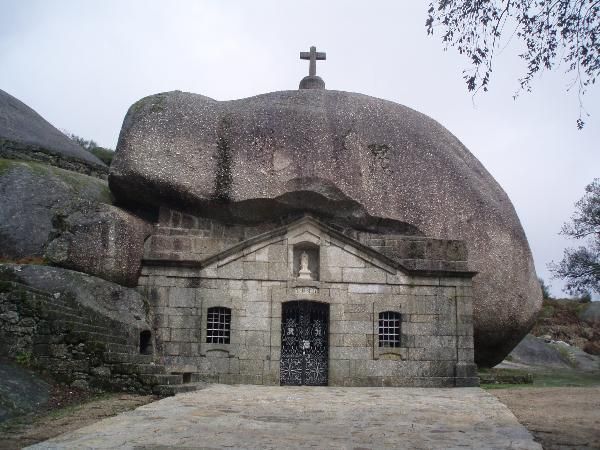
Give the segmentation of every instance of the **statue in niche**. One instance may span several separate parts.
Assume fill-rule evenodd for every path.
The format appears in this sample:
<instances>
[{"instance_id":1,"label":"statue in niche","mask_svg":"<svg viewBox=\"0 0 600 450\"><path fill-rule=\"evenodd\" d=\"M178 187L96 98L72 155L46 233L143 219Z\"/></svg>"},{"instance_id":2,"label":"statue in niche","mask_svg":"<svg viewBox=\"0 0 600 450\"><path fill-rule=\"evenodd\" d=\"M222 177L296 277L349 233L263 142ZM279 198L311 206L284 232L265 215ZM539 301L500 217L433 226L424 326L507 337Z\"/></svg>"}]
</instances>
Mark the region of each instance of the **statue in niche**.
<instances>
[{"instance_id":1,"label":"statue in niche","mask_svg":"<svg viewBox=\"0 0 600 450\"><path fill-rule=\"evenodd\" d=\"M311 272L308 266L309 266L309 255L305 252L307 251L303 251L300 257L300 267L299 271L298 278L301 279L311 280L312 278Z\"/></svg>"}]
</instances>

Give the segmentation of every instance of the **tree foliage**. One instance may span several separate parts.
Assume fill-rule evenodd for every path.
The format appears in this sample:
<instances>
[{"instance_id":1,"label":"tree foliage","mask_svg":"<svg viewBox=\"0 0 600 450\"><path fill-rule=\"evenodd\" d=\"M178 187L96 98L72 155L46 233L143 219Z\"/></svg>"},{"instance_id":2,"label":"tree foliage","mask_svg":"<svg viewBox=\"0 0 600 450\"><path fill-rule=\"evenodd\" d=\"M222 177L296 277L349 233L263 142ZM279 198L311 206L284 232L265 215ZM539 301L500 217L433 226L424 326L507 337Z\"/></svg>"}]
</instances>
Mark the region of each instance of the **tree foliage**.
<instances>
[{"instance_id":1,"label":"tree foliage","mask_svg":"<svg viewBox=\"0 0 600 450\"><path fill-rule=\"evenodd\" d=\"M88 140L65 130L61 130L67 137L82 147L86 150L93 154L107 165L110 166L114 155L114 150L98 146L98 144L93 140Z\"/></svg>"},{"instance_id":2,"label":"tree foliage","mask_svg":"<svg viewBox=\"0 0 600 450\"><path fill-rule=\"evenodd\" d=\"M571 220L562 227L561 234L581 240L588 245L565 249L563 259L557 264L552 263L548 266L556 278L562 278L566 280L566 289L573 294L585 294L591 290L600 293L600 177L584 188L586 192L583 198L576 203L576 211Z\"/></svg>"},{"instance_id":3,"label":"tree foliage","mask_svg":"<svg viewBox=\"0 0 600 450\"><path fill-rule=\"evenodd\" d=\"M548 284L540 277L538 279L542 291L543 299L552 299L552 297L550 291L550 285Z\"/></svg>"},{"instance_id":4,"label":"tree foliage","mask_svg":"<svg viewBox=\"0 0 600 450\"><path fill-rule=\"evenodd\" d=\"M86 150L91 152L94 149L98 147L98 145L95 141L91 140L87 140L79 136L72 133L66 132L65 133L69 138L82 147Z\"/></svg>"},{"instance_id":5,"label":"tree foliage","mask_svg":"<svg viewBox=\"0 0 600 450\"><path fill-rule=\"evenodd\" d=\"M495 52L512 38L516 38L523 43L524 51L519 55L527 64L527 71L519 80L521 90L530 91L533 78L541 71L554 69L564 62L566 71L573 76L569 89L575 86L579 95L580 111L577 126L582 129L584 123L582 119L583 107L582 98L588 87L593 84L600 71L600 0L437 0L430 4L426 25L428 34L433 34L436 27L442 27L442 39L446 47L456 47L460 53L468 57L472 66L463 73L469 91L488 90Z\"/></svg>"}]
</instances>

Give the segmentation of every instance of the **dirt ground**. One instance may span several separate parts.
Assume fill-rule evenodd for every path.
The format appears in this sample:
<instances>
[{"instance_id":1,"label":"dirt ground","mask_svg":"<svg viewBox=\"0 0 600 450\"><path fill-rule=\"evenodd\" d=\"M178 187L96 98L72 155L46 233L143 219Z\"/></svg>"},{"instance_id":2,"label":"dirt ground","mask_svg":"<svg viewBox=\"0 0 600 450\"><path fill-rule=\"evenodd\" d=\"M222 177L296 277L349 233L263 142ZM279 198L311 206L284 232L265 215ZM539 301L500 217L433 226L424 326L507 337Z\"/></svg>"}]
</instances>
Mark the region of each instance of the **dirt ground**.
<instances>
[{"instance_id":1,"label":"dirt ground","mask_svg":"<svg viewBox=\"0 0 600 450\"><path fill-rule=\"evenodd\" d=\"M566 449L600 449L600 387L554 387L550 388L532 388L496 389L487 391L494 395L510 409L524 426L533 433L537 441L541 443L545 450Z\"/></svg>"},{"instance_id":2,"label":"dirt ground","mask_svg":"<svg viewBox=\"0 0 600 450\"><path fill-rule=\"evenodd\" d=\"M78 405L56 409L37 417L26 416L2 425L0 429L0 449L19 449L51 438L67 432L75 430L103 419L138 407L156 400L155 396L144 396L125 394L108 394L98 399L94 399Z\"/></svg>"}]
</instances>

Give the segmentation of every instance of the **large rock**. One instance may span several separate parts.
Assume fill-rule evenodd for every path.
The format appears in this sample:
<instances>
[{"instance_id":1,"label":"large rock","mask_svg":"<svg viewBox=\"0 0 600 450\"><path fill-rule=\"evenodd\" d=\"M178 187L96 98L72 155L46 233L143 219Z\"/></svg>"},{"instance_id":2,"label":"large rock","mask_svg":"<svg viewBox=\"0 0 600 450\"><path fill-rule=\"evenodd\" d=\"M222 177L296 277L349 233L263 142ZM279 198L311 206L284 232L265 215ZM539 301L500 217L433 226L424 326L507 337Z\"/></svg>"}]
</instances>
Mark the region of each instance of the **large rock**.
<instances>
[{"instance_id":1,"label":"large rock","mask_svg":"<svg viewBox=\"0 0 600 450\"><path fill-rule=\"evenodd\" d=\"M572 368L573 362L568 358L566 349L562 353L559 349L559 344L547 344L544 340L529 334L512 350L508 359L512 362L528 365L561 368Z\"/></svg>"},{"instance_id":2,"label":"large rock","mask_svg":"<svg viewBox=\"0 0 600 450\"><path fill-rule=\"evenodd\" d=\"M149 329L147 318L147 302L137 290L129 288L86 274L62 268L36 265L0 264L0 281L12 281L51 295L58 297L66 295L72 298L75 303L96 312L100 315L124 324L124 328L141 329Z\"/></svg>"},{"instance_id":3,"label":"large rock","mask_svg":"<svg viewBox=\"0 0 600 450\"><path fill-rule=\"evenodd\" d=\"M474 311L477 363L491 366L501 361L529 330L541 305L542 298L527 240L515 211L505 192L472 154L445 128L427 116L395 103L352 93L321 90L277 92L240 100L219 102L203 96L179 92L160 94L143 99L132 106L126 115L109 177L110 188L120 201L156 207L163 204L193 210L239 222L258 222L295 210L308 210L325 218L335 216L351 223L357 228L386 224L386 228L407 229L406 223L433 238L466 240L472 269L479 272L474 281Z\"/></svg>"},{"instance_id":4,"label":"large rock","mask_svg":"<svg viewBox=\"0 0 600 450\"><path fill-rule=\"evenodd\" d=\"M111 202L111 196L106 181L93 177L47 165L28 161L4 160L0 158L0 258L15 259L42 257L47 243L54 228L53 221L56 216L68 215L79 209L82 202Z\"/></svg>"},{"instance_id":5,"label":"large rock","mask_svg":"<svg viewBox=\"0 0 600 450\"><path fill-rule=\"evenodd\" d=\"M103 162L74 142L53 126L32 109L14 97L0 89L0 158L10 158L36 160L46 162L67 169L94 175L103 175L108 172L108 168Z\"/></svg>"},{"instance_id":6,"label":"large rock","mask_svg":"<svg viewBox=\"0 0 600 450\"><path fill-rule=\"evenodd\" d=\"M61 217L57 229L57 237L48 244L45 255L50 262L59 266L91 274L127 286L136 286L140 271L144 248L144 241L151 233L152 227L148 222L119 208L110 205L97 203L88 205L66 217Z\"/></svg>"},{"instance_id":7,"label":"large rock","mask_svg":"<svg viewBox=\"0 0 600 450\"><path fill-rule=\"evenodd\" d=\"M13 417L38 411L45 406L48 401L51 386L40 377L33 372L4 359L0 359L0 424L4 421Z\"/></svg>"}]
</instances>

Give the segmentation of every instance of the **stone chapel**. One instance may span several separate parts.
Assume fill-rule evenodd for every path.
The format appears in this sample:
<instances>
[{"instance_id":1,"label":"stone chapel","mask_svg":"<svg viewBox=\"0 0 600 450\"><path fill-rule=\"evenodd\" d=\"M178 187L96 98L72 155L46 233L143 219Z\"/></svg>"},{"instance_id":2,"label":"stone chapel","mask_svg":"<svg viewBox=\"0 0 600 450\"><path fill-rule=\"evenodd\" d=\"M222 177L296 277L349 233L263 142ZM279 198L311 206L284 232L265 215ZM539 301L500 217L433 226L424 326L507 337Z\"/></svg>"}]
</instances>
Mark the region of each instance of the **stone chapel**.
<instances>
[{"instance_id":1,"label":"stone chapel","mask_svg":"<svg viewBox=\"0 0 600 450\"><path fill-rule=\"evenodd\" d=\"M259 107L249 115L276 122L260 125L244 123L235 131L236 113L223 113L216 122L211 152L216 164L207 170L187 170L193 160L207 156L187 153L188 160L172 175L169 169L158 169L156 180L146 181L154 166L172 166L171 158L179 152L181 123L192 119L189 134L211 134L205 125L190 118L194 114L204 120L220 108L215 104L180 104L173 111L176 117L161 130L170 143L157 143L149 132L136 128L136 121L149 127L148 118L127 117L110 182L112 191L126 201L128 189L143 190L157 211L155 226L144 246L139 289L148 298L153 327L145 337L157 358L170 372L183 374L183 378L213 382L284 385L363 386L472 386L478 383L474 358L472 307L472 279L477 272L469 269L467 246L460 240L428 237L409 223L374 217L367 213L357 217L358 207L340 194L339 188L311 174L310 165L332 165L334 160L314 158L314 143L301 139L300 130L308 126L302 116L284 119L298 134L289 138L298 145L296 156L279 150L277 131L278 103L304 103L310 109L312 95L326 92L323 80L316 75L316 61L326 57L314 48L300 56L311 61L309 75L301 81L299 93L308 97L271 100L268 113ZM272 196L256 187L251 200L239 198L235 160L237 151L244 152L247 164L263 166L264 173L289 169L295 157L301 158L302 174L290 177L297 185L275 203L261 201ZM366 147L373 156L370 176L377 177L377 171L389 172L391 153L385 143ZM192 185L202 177L214 180L212 193L197 191ZM164 94L150 109L157 117L170 107ZM131 171L131 163L137 165L146 180ZM147 105L133 106L129 114L136 114ZM160 146L163 156L153 152Z\"/></svg>"},{"instance_id":2,"label":"stone chapel","mask_svg":"<svg viewBox=\"0 0 600 450\"><path fill-rule=\"evenodd\" d=\"M301 80L299 88L226 101L179 91L155 94L134 102L125 116L111 168L76 146L26 105L0 90L2 180L0 252L13 261L32 260L32 264L0 263L0 356L16 359L29 354L32 366L73 387L170 395L202 388L205 382L277 385L369 386L477 386L477 367L492 367L504 359L531 329L543 299L527 239L510 199L486 169L452 133L430 117L395 102L356 93L326 89L324 80L316 74L316 64L327 56L313 47L299 57L309 61L309 74Z\"/></svg>"}]
</instances>

